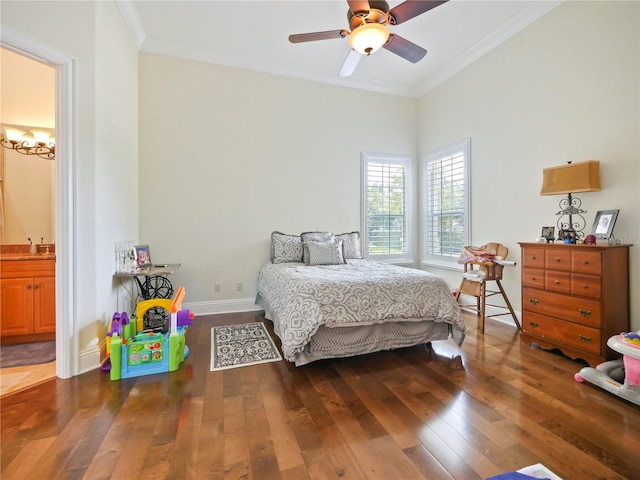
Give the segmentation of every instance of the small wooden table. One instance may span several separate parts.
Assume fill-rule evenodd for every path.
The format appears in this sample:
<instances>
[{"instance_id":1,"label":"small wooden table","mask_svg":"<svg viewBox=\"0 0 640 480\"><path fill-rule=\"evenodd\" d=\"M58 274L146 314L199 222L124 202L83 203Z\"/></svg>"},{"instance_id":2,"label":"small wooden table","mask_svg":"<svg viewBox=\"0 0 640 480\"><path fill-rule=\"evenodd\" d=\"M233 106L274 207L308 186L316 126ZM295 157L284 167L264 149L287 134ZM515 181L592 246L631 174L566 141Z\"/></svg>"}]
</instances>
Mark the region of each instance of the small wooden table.
<instances>
[{"instance_id":1,"label":"small wooden table","mask_svg":"<svg viewBox=\"0 0 640 480\"><path fill-rule=\"evenodd\" d=\"M140 295L145 301L154 298L172 298L174 291L173 287L167 276L173 274L177 269L181 267L180 263L172 264L156 264L138 269L134 272L116 272L114 276L121 280L134 278L138 284Z\"/></svg>"}]
</instances>

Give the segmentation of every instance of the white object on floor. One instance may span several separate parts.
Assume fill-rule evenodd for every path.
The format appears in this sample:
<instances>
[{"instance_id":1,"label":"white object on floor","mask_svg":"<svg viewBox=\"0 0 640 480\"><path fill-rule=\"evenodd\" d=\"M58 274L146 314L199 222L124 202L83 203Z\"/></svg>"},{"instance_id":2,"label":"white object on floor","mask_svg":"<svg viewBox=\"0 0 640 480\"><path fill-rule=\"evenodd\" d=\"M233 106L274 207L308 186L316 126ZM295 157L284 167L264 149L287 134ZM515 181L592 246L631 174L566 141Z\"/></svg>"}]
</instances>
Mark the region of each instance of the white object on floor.
<instances>
[{"instance_id":1,"label":"white object on floor","mask_svg":"<svg viewBox=\"0 0 640 480\"><path fill-rule=\"evenodd\" d=\"M552 472L542 464L538 463L521 469L516 471L519 473L525 474L533 477L543 479L547 478L551 480L562 480L561 478Z\"/></svg>"}]
</instances>

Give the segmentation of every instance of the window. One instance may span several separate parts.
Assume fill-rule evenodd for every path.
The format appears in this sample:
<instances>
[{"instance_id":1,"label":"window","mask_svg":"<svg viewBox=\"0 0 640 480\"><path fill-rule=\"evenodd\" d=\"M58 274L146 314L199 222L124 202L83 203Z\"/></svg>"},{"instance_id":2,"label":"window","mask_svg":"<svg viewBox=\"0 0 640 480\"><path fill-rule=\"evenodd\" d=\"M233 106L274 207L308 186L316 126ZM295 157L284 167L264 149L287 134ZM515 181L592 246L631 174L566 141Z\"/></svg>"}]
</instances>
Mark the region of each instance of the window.
<instances>
[{"instance_id":1,"label":"window","mask_svg":"<svg viewBox=\"0 0 640 480\"><path fill-rule=\"evenodd\" d=\"M413 263L410 246L411 231L410 224L409 206L411 202L409 194L410 174L410 158L402 156L362 153L362 195L363 199L362 224L363 251L366 257L378 260L409 262Z\"/></svg>"},{"instance_id":2,"label":"window","mask_svg":"<svg viewBox=\"0 0 640 480\"><path fill-rule=\"evenodd\" d=\"M457 258L465 246L470 244L470 138L456 144L433 153L426 156L423 164L424 182L424 256L423 263L438 265L442 266L446 265L457 264Z\"/></svg>"}]
</instances>

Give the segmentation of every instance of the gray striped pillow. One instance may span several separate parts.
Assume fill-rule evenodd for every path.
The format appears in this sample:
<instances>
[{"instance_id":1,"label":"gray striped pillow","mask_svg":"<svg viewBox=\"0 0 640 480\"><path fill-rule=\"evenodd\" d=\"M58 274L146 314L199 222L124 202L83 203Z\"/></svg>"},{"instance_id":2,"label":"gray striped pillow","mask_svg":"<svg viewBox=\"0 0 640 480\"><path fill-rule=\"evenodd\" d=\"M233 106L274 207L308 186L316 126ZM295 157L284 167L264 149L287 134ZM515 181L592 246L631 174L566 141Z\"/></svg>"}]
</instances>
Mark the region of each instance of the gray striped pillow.
<instances>
[{"instance_id":1,"label":"gray striped pillow","mask_svg":"<svg viewBox=\"0 0 640 480\"><path fill-rule=\"evenodd\" d=\"M307 259L306 264L311 266L316 265L338 265L346 263L343 255L342 244L342 240L323 242L308 241L304 243L305 257Z\"/></svg>"}]
</instances>

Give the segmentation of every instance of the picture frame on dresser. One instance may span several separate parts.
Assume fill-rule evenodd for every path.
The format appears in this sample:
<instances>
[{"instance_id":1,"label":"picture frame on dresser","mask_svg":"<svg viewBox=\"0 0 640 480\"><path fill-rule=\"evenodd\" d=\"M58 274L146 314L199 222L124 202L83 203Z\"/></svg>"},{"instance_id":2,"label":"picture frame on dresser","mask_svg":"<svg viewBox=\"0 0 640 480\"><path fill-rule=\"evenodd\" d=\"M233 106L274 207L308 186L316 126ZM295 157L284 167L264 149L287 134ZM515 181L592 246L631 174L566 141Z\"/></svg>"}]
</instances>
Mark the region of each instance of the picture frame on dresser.
<instances>
[{"instance_id":1,"label":"picture frame on dresser","mask_svg":"<svg viewBox=\"0 0 640 480\"><path fill-rule=\"evenodd\" d=\"M619 209L609 210L597 211L592 228L592 233L596 238L603 239L607 239L611 237L619 211Z\"/></svg>"},{"instance_id":2,"label":"picture frame on dresser","mask_svg":"<svg viewBox=\"0 0 640 480\"><path fill-rule=\"evenodd\" d=\"M541 236L542 238L546 239L547 242L552 242L555 238L555 227L553 226L544 226L542 227Z\"/></svg>"}]
</instances>

